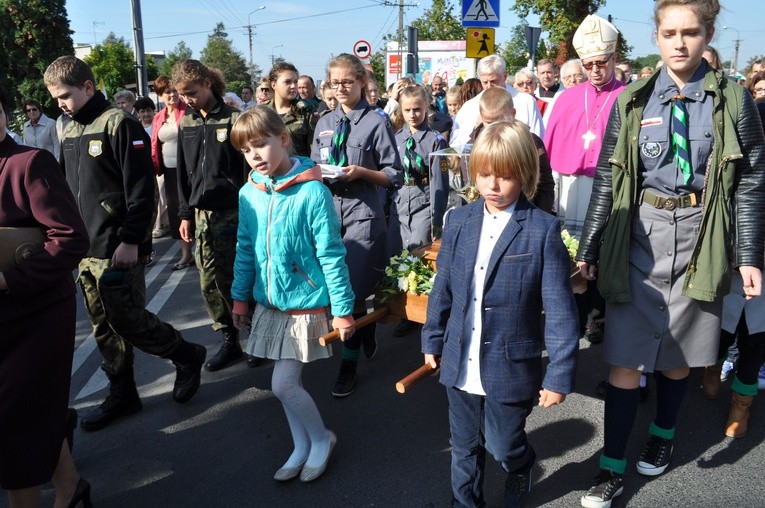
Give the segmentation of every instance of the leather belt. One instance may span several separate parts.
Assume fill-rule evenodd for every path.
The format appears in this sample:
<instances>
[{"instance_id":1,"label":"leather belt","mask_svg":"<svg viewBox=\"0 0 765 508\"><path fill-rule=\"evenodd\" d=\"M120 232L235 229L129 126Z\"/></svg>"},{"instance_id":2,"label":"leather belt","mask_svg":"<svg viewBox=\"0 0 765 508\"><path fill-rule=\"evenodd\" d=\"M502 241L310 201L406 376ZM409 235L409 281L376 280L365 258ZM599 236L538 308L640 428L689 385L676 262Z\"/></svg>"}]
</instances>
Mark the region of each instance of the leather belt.
<instances>
[{"instance_id":1,"label":"leather belt","mask_svg":"<svg viewBox=\"0 0 765 508\"><path fill-rule=\"evenodd\" d=\"M646 189L641 192L640 203L646 203L658 209L673 210L679 208L695 207L701 205L701 190L694 193L676 197L665 196L654 193Z\"/></svg>"}]
</instances>

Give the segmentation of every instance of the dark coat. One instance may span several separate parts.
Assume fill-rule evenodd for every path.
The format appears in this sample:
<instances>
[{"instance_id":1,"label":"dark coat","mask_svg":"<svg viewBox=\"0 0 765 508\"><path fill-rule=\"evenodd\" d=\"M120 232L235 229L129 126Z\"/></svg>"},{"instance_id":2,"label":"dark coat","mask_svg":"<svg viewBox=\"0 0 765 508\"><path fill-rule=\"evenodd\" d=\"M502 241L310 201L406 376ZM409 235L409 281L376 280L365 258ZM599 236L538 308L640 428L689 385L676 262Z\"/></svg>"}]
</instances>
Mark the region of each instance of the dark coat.
<instances>
[{"instance_id":1,"label":"dark coat","mask_svg":"<svg viewBox=\"0 0 765 508\"><path fill-rule=\"evenodd\" d=\"M9 289L8 293L0 292L0 323L12 321L76 293L72 273L88 250L89 242L85 226L77 210L77 206L59 165L49 152L18 145L9 137L0 143L0 227L40 227L48 238L41 249L37 250L19 266L3 272Z\"/></svg>"},{"instance_id":2,"label":"dark coat","mask_svg":"<svg viewBox=\"0 0 765 508\"><path fill-rule=\"evenodd\" d=\"M488 398L501 403L517 402L534 398L541 387L566 395L573 390L578 348L578 318L570 282L570 260L560 237L560 221L532 205L521 195L512 217L502 233L492 253L486 275L482 311L483 331L480 350L480 372L482 384ZM442 355L440 383L452 388L457 381L463 353L463 340L470 340L471 330L467 329L465 317L480 238L484 213L484 201L481 197L477 202L454 210L448 217L437 261L438 270L434 286L429 298L427 321L422 330L422 351L427 354ZM550 361L543 381L542 350L546 347ZM542 316L543 309L545 313L543 333Z\"/></svg>"}]
</instances>

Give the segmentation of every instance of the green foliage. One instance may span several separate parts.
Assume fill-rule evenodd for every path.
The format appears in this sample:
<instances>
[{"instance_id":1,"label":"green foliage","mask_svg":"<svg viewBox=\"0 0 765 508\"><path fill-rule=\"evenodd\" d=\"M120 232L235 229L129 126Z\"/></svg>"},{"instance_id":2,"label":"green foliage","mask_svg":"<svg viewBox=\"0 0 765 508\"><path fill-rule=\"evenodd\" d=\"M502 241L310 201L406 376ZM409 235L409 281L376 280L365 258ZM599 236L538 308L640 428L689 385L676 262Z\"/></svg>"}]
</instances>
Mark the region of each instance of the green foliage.
<instances>
[{"instance_id":1,"label":"green foliage","mask_svg":"<svg viewBox=\"0 0 765 508\"><path fill-rule=\"evenodd\" d=\"M386 82L385 73L385 52L384 48L370 55L369 63L373 69L375 78L381 88L380 93L384 93L384 90L381 89L385 87Z\"/></svg>"},{"instance_id":2,"label":"green foliage","mask_svg":"<svg viewBox=\"0 0 765 508\"><path fill-rule=\"evenodd\" d=\"M192 50L188 47L184 41L180 41L166 56L165 60L162 63L160 70L161 74L170 77L172 74L172 68L178 61L192 58Z\"/></svg>"},{"instance_id":3,"label":"green foliage","mask_svg":"<svg viewBox=\"0 0 765 508\"><path fill-rule=\"evenodd\" d=\"M200 53L200 61L207 66L220 70L226 83L235 81L249 83L250 79L246 62L241 53L233 49L232 41L228 39L225 30L224 24L219 22L208 39L207 43Z\"/></svg>"},{"instance_id":4,"label":"green foliage","mask_svg":"<svg viewBox=\"0 0 765 508\"><path fill-rule=\"evenodd\" d=\"M400 255L391 257L388 266L384 269L383 292L382 302L402 292L407 292L415 294L429 294L432 289L436 274L434 269L429 264L425 263L421 257L411 255L409 251L405 249Z\"/></svg>"},{"instance_id":5,"label":"green foliage","mask_svg":"<svg viewBox=\"0 0 765 508\"><path fill-rule=\"evenodd\" d=\"M91 53L84 60L92 69L98 88L102 79L107 91L110 96L114 93L136 83L137 77L135 66L134 54L128 42L122 37L118 37L112 32L106 37L102 43L93 47Z\"/></svg>"},{"instance_id":6,"label":"green foliage","mask_svg":"<svg viewBox=\"0 0 765 508\"><path fill-rule=\"evenodd\" d=\"M643 67L648 67L655 68L661 57L657 54L650 54L647 55L630 59L630 63L632 67L633 74L638 74Z\"/></svg>"},{"instance_id":7,"label":"green foliage","mask_svg":"<svg viewBox=\"0 0 765 508\"><path fill-rule=\"evenodd\" d=\"M605 4L607 0L515 0L511 9L515 11L520 18L525 18L532 13L539 16L542 30L549 33L550 53L554 55L558 64L577 56L572 45L573 34L586 16L594 13ZM623 36L620 36L617 50L620 55L629 55L632 48L626 41Z\"/></svg>"},{"instance_id":8,"label":"green foliage","mask_svg":"<svg viewBox=\"0 0 765 508\"><path fill-rule=\"evenodd\" d=\"M48 65L58 56L74 53L64 0L0 0L0 80L15 107L19 107L24 98L33 97L42 103L47 114L53 117L57 116L60 112L43 85L42 76ZM8 111L9 121L13 115Z\"/></svg>"},{"instance_id":9,"label":"green foliage","mask_svg":"<svg viewBox=\"0 0 765 508\"><path fill-rule=\"evenodd\" d=\"M579 248L579 241L577 237L571 236L567 229L563 229L561 232L561 238L566 248L569 255L571 261L574 262L576 261L576 255Z\"/></svg>"},{"instance_id":10,"label":"green foliage","mask_svg":"<svg viewBox=\"0 0 765 508\"><path fill-rule=\"evenodd\" d=\"M423 15L410 24L418 29L418 40L460 40L465 38L466 30L461 24L459 17L454 14L455 9L455 5L447 0L433 0L431 8L425 11Z\"/></svg>"}]
</instances>

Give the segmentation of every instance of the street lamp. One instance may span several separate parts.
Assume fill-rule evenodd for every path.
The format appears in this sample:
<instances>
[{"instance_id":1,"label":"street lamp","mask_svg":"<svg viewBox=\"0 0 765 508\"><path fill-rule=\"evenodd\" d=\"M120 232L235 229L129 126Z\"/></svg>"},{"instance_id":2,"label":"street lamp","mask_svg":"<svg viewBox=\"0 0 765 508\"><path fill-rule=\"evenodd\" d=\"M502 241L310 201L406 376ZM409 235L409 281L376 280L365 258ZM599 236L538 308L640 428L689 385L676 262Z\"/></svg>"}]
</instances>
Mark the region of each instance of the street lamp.
<instances>
[{"instance_id":1,"label":"street lamp","mask_svg":"<svg viewBox=\"0 0 765 508\"><path fill-rule=\"evenodd\" d=\"M736 38L735 43L734 57L731 63L730 72L732 76L737 74L737 69L739 50L741 39L739 30L733 27L723 26L724 29L729 30L734 30L737 34Z\"/></svg>"},{"instance_id":2,"label":"street lamp","mask_svg":"<svg viewBox=\"0 0 765 508\"><path fill-rule=\"evenodd\" d=\"M272 65L273 66L275 62L275 50L284 46L283 44L275 46L272 49L271 57L271 61Z\"/></svg>"},{"instance_id":3,"label":"street lamp","mask_svg":"<svg viewBox=\"0 0 765 508\"><path fill-rule=\"evenodd\" d=\"M252 11L248 15L248 23L247 27L248 29L249 51L249 59L250 67L252 70L253 62L252 36L252 32L251 15L256 12L257 12L266 8L266 5L261 5L256 9Z\"/></svg>"}]
</instances>

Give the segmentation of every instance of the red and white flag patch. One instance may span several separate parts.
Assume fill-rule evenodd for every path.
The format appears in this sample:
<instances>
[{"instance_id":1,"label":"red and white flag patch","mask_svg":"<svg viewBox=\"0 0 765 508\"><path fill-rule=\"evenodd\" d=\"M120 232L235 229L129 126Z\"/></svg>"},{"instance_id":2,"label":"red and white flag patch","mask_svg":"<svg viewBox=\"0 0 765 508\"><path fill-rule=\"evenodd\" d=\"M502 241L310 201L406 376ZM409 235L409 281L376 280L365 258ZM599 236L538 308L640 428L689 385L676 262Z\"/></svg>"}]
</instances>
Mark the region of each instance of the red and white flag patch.
<instances>
[{"instance_id":1,"label":"red and white flag patch","mask_svg":"<svg viewBox=\"0 0 765 508\"><path fill-rule=\"evenodd\" d=\"M140 140L135 140L132 142L133 146L133 148L137 150L139 149L143 149L145 145L143 140L138 139Z\"/></svg>"}]
</instances>

